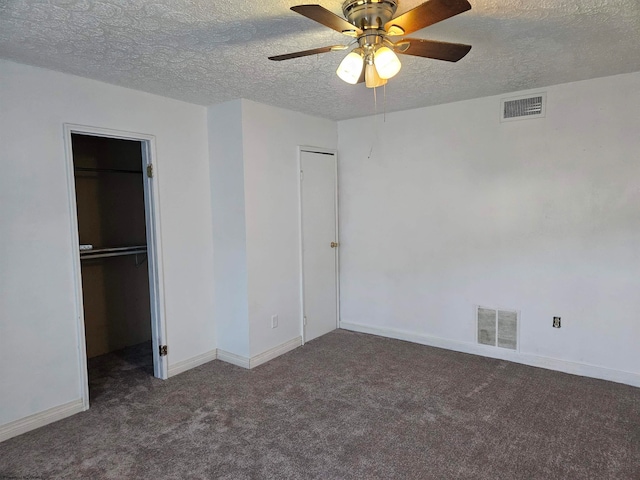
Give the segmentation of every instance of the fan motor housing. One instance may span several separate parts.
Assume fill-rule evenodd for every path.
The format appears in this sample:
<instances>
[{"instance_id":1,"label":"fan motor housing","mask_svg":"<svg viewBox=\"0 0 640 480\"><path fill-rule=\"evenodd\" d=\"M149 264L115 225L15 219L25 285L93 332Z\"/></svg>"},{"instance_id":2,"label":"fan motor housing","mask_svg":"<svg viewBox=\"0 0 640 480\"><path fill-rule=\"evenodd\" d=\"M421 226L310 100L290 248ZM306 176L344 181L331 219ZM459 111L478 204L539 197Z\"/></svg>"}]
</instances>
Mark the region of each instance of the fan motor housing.
<instances>
[{"instance_id":1,"label":"fan motor housing","mask_svg":"<svg viewBox=\"0 0 640 480\"><path fill-rule=\"evenodd\" d=\"M398 0L347 0L343 5L343 12L348 21L363 31L372 29L379 30L383 30L385 24L393 18L397 8Z\"/></svg>"}]
</instances>

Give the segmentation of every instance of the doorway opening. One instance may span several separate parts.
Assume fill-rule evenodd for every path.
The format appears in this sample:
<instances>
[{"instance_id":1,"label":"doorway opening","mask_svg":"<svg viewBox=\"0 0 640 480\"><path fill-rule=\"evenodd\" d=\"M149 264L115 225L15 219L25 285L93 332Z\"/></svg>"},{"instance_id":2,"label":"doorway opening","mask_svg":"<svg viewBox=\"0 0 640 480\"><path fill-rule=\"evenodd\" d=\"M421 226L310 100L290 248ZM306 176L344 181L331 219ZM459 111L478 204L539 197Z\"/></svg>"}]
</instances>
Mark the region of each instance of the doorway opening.
<instances>
[{"instance_id":1,"label":"doorway opening","mask_svg":"<svg viewBox=\"0 0 640 480\"><path fill-rule=\"evenodd\" d=\"M74 245L77 249L76 266L76 291L78 311L78 333L84 405L88 409L89 400L105 394L124 375L153 376L166 379L166 354L165 331L160 308L162 300L158 248L156 199L154 194L152 156L154 138L136 135L81 127L65 126L70 183L70 197L74 219Z\"/></svg>"}]
</instances>

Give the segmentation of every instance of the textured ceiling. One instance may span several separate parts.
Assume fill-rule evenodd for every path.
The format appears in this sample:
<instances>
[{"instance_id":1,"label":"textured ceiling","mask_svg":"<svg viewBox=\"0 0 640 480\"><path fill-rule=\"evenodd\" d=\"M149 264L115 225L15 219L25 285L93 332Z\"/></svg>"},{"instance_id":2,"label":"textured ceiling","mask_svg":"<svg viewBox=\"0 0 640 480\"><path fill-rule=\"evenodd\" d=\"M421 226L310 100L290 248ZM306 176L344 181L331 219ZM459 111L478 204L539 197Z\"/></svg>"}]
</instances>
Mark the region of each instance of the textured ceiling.
<instances>
[{"instance_id":1,"label":"textured ceiling","mask_svg":"<svg viewBox=\"0 0 640 480\"><path fill-rule=\"evenodd\" d=\"M305 1L207 0L0 0L0 58L57 70L207 106L240 97L332 119L344 119L374 114L373 92L362 85L351 86L339 80L334 71L346 52L335 52L281 62L267 61L268 56L340 43L348 43L348 38L290 11L289 7ZM403 69L386 87L386 111L395 111L640 70L640 1L631 0L470 0L472 10L411 35L417 37L474 45L470 53L457 64L402 55ZM341 14L341 0L313 0L335 13ZM398 14L419 5L422 0L400 0ZM378 88L378 111L382 111L382 91Z\"/></svg>"}]
</instances>

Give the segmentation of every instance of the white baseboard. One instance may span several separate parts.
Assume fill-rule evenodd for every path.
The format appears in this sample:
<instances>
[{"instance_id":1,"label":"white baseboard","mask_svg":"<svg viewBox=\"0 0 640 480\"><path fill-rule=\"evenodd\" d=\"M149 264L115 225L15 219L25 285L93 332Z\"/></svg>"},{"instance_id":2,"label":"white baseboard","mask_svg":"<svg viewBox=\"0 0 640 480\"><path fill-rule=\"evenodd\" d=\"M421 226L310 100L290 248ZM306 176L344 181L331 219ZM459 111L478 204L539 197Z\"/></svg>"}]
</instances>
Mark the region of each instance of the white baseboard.
<instances>
[{"instance_id":1,"label":"white baseboard","mask_svg":"<svg viewBox=\"0 0 640 480\"><path fill-rule=\"evenodd\" d=\"M340 328L347 330L375 335L407 341L424 345L477 355L505 360L536 367L572 374L621 383L640 388L640 374L601 367L584 363L575 362L502 349L473 343L450 340L392 328L374 327L356 323L346 322L340 322Z\"/></svg>"},{"instance_id":2,"label":"white baseboard","mask_svg":"<svg viewBox=\"0 0 640 480\"><path fill-rule=\"evenodd\" d=\"M213 350L208 352L207 352L177 363L174 365L169 365L168 370L168 378L179 374L191 369L209 362L217 358L217 350Z\"/></svg>"},{"instance_id":3,"label":"white baseboard","mask_svg":"<svg viewBox=\"0 0 640 480\"><path fill-rule=\"evenodd\" d=\"M73 401L14 421L0 426L0 442L4 441L27 432L41 427L83 411L85 410L82 399L78 399Z\"/></svg>"},{"instance_id":4,"label":"white baseboard","mask_svg":"<svg viewBox=\"0 0 640 480\"><path fill-rule=\"evenodd\" d=\"M250 358L238 355L219 349L217 351L217 359L246 369L250 369Z\"/></svg>"},{"instance_id":5,"label":"white baseboard","mask_svg":"<svg viewBox=\"0 0 640 480\"><path fill-rule=\"evenodd\" d=\"M278 346L273 348L253 357L251 357L250 362L250 368L254 368L273 359L290 351L302 345L302 338L303 337L299 336Z\"/></svg>"},{"instance_id":6,"label":"white baseboard","mask_svg":"<svg viewBox=\"0 0 640 480\"><path fill-rule=\"evenodd\" d=\"M244 357L220 350L214 350L168 366L168 376L172 377L188 370L217 359L248 369L254 368L296 348L302 345L302 337L297 337L251 358ZM0 442L86 410L81 399L73 401L47 410L0 426Z\"/></svg>"},{"instance_id":7,"label":"white baseboard","mask_svg":"<svg viewBox=\"0 0 640 480\"><path fill-rule=\"evenodd\" d=\"M290 351L302 345L302 337L299 336L282 344L250 358L241 356L219 349L218 350L218 359L246 369L252 369Z\"/></svg>"}]
</instances>

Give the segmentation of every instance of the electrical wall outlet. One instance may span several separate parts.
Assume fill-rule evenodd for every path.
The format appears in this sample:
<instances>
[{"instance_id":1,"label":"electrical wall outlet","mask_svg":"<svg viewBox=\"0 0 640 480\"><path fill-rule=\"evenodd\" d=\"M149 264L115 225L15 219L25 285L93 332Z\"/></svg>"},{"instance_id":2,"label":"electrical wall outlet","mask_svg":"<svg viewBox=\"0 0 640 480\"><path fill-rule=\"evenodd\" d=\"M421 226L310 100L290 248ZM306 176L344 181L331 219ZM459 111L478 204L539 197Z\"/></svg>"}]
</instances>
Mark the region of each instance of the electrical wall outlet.
<instances>
[{"instance_id":1,"label":"electrical wall outlet","mask_svg":"<svg viewBox=\"0 0 640 480\"><path fill-rule=\"evenodd\" d=\"M278 315L273 315L271 318L271 328L273 329L278 327Z\"/></svg>"},{"instance_id":2,"label":"electrical wall outlet","mask_svg":"<svg viewBox=\"0 0 640 480\"><path fill-rule=\"evenodd\" d=\"M553 327L556 328L561 328L561 317L553 317Z\"/></svg>"}]
</instances>

